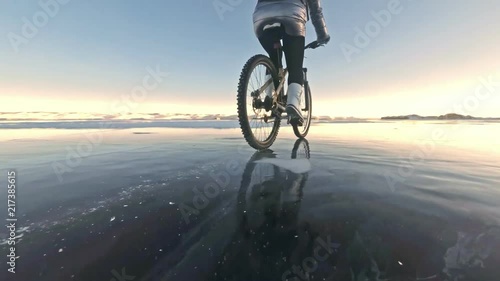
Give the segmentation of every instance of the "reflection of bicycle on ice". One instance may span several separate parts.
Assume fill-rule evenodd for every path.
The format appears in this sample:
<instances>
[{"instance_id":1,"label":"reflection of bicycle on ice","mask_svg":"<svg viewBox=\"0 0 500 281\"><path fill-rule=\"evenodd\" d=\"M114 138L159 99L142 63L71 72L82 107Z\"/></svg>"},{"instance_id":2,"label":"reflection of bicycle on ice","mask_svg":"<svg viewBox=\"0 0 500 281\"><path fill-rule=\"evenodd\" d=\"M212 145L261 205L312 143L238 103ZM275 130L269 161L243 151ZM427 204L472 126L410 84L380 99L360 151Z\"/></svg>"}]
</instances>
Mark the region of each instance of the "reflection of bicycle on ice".
<instances>
[{"instance_id":1,"label":"reflection of bicycle on ice","mask_svg":"<svg viewBox=\"0 0 500 281\"><path fill-rule=\"evenodd\" d=\"M215 280L281 280L284 273L296 264L300 264L304 258L311 255L310 251L314 238L310 232L308 226L299 224L298 218L302 197L302 191L307 181L309 171L311 167L309 160L309 146L307 140L299 138L296 142L292 151L291 159L280 159L270 150L257 152L251 157L246 166L242 177L237 204L238 226L236 231L220 259L216 272L214 276Z\"/></svg>"}]
</instances>

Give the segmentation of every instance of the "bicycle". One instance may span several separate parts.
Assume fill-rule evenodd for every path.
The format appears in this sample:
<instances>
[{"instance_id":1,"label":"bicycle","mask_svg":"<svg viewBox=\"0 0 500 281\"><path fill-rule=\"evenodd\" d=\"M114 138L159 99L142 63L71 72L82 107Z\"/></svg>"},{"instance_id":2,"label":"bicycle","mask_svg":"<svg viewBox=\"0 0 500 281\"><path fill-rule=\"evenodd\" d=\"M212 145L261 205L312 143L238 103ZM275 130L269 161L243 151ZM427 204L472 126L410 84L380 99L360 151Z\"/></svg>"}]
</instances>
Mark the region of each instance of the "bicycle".
<instances>
[{"instance_id":1,"label":"bicycle","mask_svg":"<svg viewBox=\"0 0 500 281\"><path fill-rule=\"evenodd\" d=\"M284 89L286 78L288 73L287 69L281 68L277 70L269 57L265 55L255 55L246 62L241 73L238 86L237 102L239 123L244 137L248 144L252 147L258 150L263 150L269 148L274 142L278 134L282 119L282 115L286 110L287 99ZM307 78L307 68L304 67L304 91L300 100L300 106L304 120L292 120L287 116L288 124L292 125L294 133L298 138L305 138L308 134L311 123L312 115L312 100L310 87ZM305 49L314 49L323 45L315 41L305 46ZM267 88L272 87L273 95L272 99L265 94ZM280 42L277 46L277 51L281 53L282 47ZM272 76L269 80L264 81L269 74ZM255 128L251 125L260 125L260 127ZM256 77L251 76L256 72ZM264 100L262 97L264 93Z\"/></svg>"}]
</instances>

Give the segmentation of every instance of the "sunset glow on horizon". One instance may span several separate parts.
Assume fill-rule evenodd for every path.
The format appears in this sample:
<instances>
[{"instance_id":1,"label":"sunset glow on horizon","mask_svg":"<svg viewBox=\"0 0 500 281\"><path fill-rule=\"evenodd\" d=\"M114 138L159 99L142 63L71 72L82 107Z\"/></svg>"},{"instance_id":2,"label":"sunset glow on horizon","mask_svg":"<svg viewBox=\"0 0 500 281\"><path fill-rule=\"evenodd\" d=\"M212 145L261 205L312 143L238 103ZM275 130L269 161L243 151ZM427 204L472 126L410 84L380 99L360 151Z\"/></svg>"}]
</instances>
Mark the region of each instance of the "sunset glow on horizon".
<instances>
[{"instance_id":1,"label":"sunset glow on horizon","mask_svg":"<svg viewBox=\"0 0 500 281\"><path fill-rule=\"evenodd\" d=\"M236 88L241 69L248 58L263 51L253 33L251 19L254 3L249 0L235 6L221 18L210 1L191 0L178 3L155 1L148 3L125 3L117 2L95 3L71 2L65 5L31 38L14 45L12 34L20 35L25 28L23 18L31 19L41 8L38 3L8 4L0 13L0 33L4 34L0 48L0 58L4 65L0 70L0 112L70 112L107 114L128 113L236 114ZM400 12L392 15L387 25L379 23L380 31L362 46L355 44L364 28L377 21L376 14L387 9L389 1L376 0L356 3L323 1L325 15L333 41L324 48L307 52L305 64L308 68L313 98L313 116L376 118L387 116L415 114L424 116L454 113L483 117L500 117L500 42L498 4L492 0L473 3L469 1L400 1ZM133 97L135 89L143 84L148 75L153 86L139 99ZM312 25L308 23L308 42L315 39ZM347 55L344 46L356 47L357 52Z\"/></svg>"}]
</instances>

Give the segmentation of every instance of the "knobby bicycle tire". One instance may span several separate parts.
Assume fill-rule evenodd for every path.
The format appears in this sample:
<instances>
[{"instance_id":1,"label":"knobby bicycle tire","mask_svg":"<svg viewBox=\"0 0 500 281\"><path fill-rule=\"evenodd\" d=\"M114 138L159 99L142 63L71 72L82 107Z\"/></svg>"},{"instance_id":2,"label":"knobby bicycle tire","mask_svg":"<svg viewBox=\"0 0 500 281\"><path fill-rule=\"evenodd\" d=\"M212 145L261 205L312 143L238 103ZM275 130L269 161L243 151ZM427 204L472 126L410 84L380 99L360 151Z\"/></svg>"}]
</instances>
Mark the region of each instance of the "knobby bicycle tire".
<instances>
[{"instance_id":1,"label":"knobby bicycle tire","mask_svg":"<svg viewBox=\"0 0 500 281\"><path fill-rule=\"evenodd\" d=\"M245 139L250 146L258 150L263 150L269 148L274 142L278 134L281 122L281 118L277 116L274 119L274 124L270 134L265 140L261 141L256 138L251 128L247 112L247 93L250 77L254 69L259 65L263 65L268 68L271 72L272 77L274 82L278 80L278 73L271 60L266 55L256 55L248 60L246 64L245 64L241 73L238 85L237 101L239 124Z\"/></svg>"}]
</instances>

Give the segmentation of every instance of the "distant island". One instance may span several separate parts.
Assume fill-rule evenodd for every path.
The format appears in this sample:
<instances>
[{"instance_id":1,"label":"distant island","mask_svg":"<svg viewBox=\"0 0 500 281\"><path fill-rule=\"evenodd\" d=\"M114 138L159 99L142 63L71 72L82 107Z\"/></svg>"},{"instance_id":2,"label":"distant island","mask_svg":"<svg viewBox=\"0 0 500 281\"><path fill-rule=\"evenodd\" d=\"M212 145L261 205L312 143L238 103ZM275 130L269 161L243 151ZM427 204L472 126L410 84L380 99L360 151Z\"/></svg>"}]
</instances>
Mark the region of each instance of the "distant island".
<instances>
[{"instance_id":1,"label":"distant island","mask_svg":"<svg viewBox=\"0 0 500 281\"><path fill-rule=\"evenodd\" d=\"M499 120L500 118L483 118L475 117L468 115L464 115L453 113L448 113L448 114L437 116L422 116L414 114L410 115L396 116L389 116L383 117L380 119L385 120Z\"/></svg>"}]
</instances>

